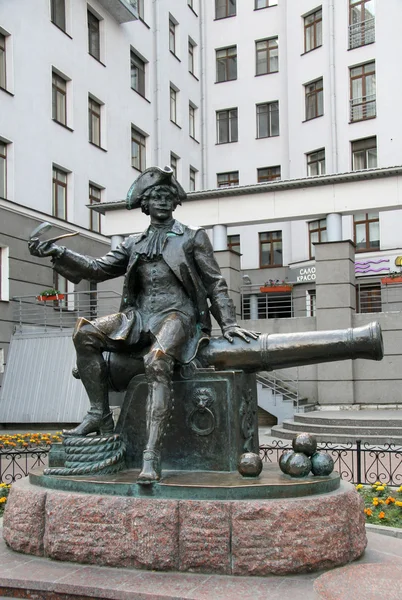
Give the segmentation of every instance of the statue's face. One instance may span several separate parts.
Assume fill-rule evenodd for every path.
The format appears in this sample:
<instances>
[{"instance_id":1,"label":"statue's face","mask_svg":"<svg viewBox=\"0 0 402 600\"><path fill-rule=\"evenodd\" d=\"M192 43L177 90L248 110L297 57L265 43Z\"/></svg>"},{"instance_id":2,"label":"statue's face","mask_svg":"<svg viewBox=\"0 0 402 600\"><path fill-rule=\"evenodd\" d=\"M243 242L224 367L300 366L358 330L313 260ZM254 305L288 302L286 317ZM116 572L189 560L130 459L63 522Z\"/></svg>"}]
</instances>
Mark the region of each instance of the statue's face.
<instances>
[{"instance_id":1,"label":"statue's face","mask_svg":"<svg viewBox=\"0 0 402 600\"><path fill-rule=\"evenodd\" d=\"M171 220L174 208L174 200L173 195L168 191L155 189L152 193L149 199L148 209L152 222L162 222L166 221Z\"/></svg>"}]
</instances>

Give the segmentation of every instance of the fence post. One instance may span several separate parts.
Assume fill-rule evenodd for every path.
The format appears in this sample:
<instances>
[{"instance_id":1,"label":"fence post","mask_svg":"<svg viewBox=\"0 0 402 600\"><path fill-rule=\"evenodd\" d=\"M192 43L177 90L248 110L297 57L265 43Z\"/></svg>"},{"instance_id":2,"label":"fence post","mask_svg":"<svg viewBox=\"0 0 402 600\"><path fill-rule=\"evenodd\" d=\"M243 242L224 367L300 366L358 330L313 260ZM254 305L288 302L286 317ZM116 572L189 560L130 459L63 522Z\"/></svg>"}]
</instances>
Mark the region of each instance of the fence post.
<instances>
[{"instance_id":1,"label":"fence post","mask_svg":"<svg viewBox=\"0 0 402 600\"><path fill-rule=\"evenodd\" d=\"M356 462L357 470L357 484L361 484L362 482L362 477L361 466L362 468L361 461L361 440L357 440L356 443L356 454L357 464Z\"/></svg>"}]
</instances>

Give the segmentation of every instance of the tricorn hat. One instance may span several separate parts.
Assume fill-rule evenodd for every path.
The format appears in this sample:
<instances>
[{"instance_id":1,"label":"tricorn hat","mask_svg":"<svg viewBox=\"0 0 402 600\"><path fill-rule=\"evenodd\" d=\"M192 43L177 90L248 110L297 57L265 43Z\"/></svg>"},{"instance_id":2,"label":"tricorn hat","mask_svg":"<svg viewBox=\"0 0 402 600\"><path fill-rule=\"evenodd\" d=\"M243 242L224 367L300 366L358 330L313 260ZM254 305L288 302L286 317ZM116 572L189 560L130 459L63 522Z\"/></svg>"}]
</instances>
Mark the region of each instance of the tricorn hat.
<instances>
[{"instance_id":1,"label":"tricorn hat","mask_svg":"<svg viewBox=\"0 0 402 600\"><path fill-rule=\"evenodd\" d=\"M186 193L182 187L177 181L173 175L173 170L169 167L165 165L164 169L157 167L150 167L141 173L131 186L128 192L126 200L126 209L132 209L140 207L141 203L141 197L145 191L153 187L163 185L168 185L176 189L177 193L178 204L187 197Z\"/></svg>"}]
</instances>

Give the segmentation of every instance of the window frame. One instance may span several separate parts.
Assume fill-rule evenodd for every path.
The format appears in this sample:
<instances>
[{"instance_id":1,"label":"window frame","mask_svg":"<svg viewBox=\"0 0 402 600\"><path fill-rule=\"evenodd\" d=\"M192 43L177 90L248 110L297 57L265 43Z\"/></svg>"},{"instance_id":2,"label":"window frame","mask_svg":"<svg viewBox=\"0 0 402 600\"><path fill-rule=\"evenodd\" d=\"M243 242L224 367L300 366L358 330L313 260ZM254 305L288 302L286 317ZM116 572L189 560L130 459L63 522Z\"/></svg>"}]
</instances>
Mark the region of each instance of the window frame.
<instances>
[{"instance_id":1,"label":"window frame","mask_svg":"<svg viewBox=\"0 0 402 600\"><path fill-rule=\"evenodd\" d=\"M273 37L255 41L255 76L260 76L279 72L279 51L278 36ZM262 72L258 72L258 68L259 62L258 58L259 54L266 54L266 58L264 62L265 70ZM271 70L270 67L272 59L271 53L276 50L277 68L276 70ZM266 44L266 48L259 49L258 46L260 44ZM272 42L276 42L276 46L271 46L270 43Z\"/></svg>"},{"instance_id":2,"label":"window frame","mask_svg":"<svg viewBox=\"0 0 402 600\"><path fill-rule=\"evenodd\" d=\"M308 222L309 244L309 256L310 260L315 259L315 254L314 250L313 243L319 243L327 241L327 225L326 218L320 219ZM318 234L318 240L312 242L312 234Z\"/></svg>"},{"instance_id":3,"label":"window frame","mask_svg":"<svg viewBox=\"0 0 402 600\"><path fill-rule=\"evenodd\" d=\"M238 254L241 254L241 241L240 234L233 234L231 235L227 235L227 249Z\"/></svg>"},{"instance_id":4,"label":"window frame","mask_svg":"<svg viewBox=\"0 0 402 600\"><path fill-rule=\"evenodd\" d=\"M303 16L304 38L304 53L308 53L318 48L322 47L322 6L307 14ZM313 47L307 49L307 31L313 26ZM318 44L317 37L317 24L321 24L320 29L320 39ZM308 24L306 20L310 18L313 17L313 22ZM317 13L321 13L318 18L317 17Z\"/></svg>"},{"instance_id":5,"label":"window frame","mask_svg":"<svg viewBox=\"0 0 402 600\"><path fill-rule=\"evenodd\" d=\"M356 287L356 312L362 314L370 314L380 312L382 312L381 282L368 282L358 281Z\"/></svg>"},{"instance_id":6,"label":"window frame","mask_svg":"<svg viewBox=\"0 0 402 600\"><path fill-rule=\"evenodd\" d=\"M89 205L95 205L100 204L102 199L102 193L103 189L95 184L89 182ZM94 232L101 233L101 214L96 211L90 209L90 220L89 229Z\"/></svg>"},{"instance_id":7,"label":"window frame","mask_svg":"<svg viewBox=\"0 0 402 600\"><path fill-rule=\"evenodd\" d=\"M96 100L92 96L88 96L88 124L89 142L97 147L101 148L102 139L101 122L102 104ZM99 143L95 142L97 133L99 139ZM94 119L96 126L94 130Z\"/></svg>"},{"instance_id":8,"label":"window frame","mask_svg":"<svg viewBox=\"0 0 402 600\"><path fill-rule=\"evenodd\" d=\"M189 135L192 139L196 140L196 108L190 101L189 103Z\"/></svg>"},{"instance_id":9,"label":"window frame","mask_svg":"<svg viewBox=\"0 0 402 600\"><path fill-rule=\"evenodd\" d=\"M0 32L0 89L7 90L7 37L4 33Z\"/></svg>"},{"instance_id":10,"label":"window frame","mask_svg":"<svg viewBox=\"0 0 402 600\"><path fill-rule=\"evenodd\" d=\"M352 172L353 171L363 170L371 168L377 168L378 160L378 155L377 136L371 136L369 137L355 140L351 141L352 168ZM376 153L376 167L368 167L368 151L374 149L375 147ZM364 150L364 165L363 169L359 169L355 168L355 159L357 154L363 152ZM371 141L371 143L375 142L375 145L369 145ZM361 148L356 148L357 145L361 145Z\"/></svg>"},{"instance_id":11,"label":"window frame","mask_svg":"<svg viewBox=\"0 0 402 600\"><path fill-rule=\"evenodd\" d=\"M229 143L233 143L238 142L238 107L234 108L216 111L216 144L219 145ZM220 128L222 122L225 129L227 140L220 141L221 136L220 133L221 129ZM234 129L232 132L232 127Z\"/></svg>"},{"instance_id":12,"label":"window frame","mask_svg":"<svg viewBox=\"0 0 402 600\"><path fill-rule=\"evenodd\" d=\"M51 17L51 22L57 27L65 33L66 33L66 5L65 0L50 0ZM62 18L57 17L58 10L60 10L60 2L62 5Z\"/></svg>"},{"instance_id":13,"label":"window frame","mask_svg":"<svg viewBox=\"0 0 402 600\"><path fill-rule=\"evenodd\" d=\"M216 49L215 51L216 73L216 83L220 83L224 82L237 80L237 45L233 45L224 48ZM230 68L230 61L233 61L235 76L229 77L231 69ZM224 67L224 78L220 80L219 76L222 71L219 68L219 64ZM217 55L220 53L226 53L219 56Z\"/></svg>"},{"instance_id":14,"label":"window frame","mask_svg":"<svg viewBox=\"0 0 402 600\"><path fill-rule=\"evenodd\" d=\"M189 37L188 39L188 71L193 75L195 75L195 60L194 53L195 45Z\"/></svg>"},{"instance_id":15,"label":"window frame","mask_svg":"<svg viewBox=\"0 0 402 600\"><path fill-rule=\"evenodd\" d=\"M87 12L88 40L88 53L99 62L101 62L101 41L100 20L88 7ZM96 24L96 28L94 30L93 26Z\"/></svg>"},{"instance_id":16,"label":"window frame","mask_svg":"<svg viewBox=\"0 0 402 600\"><path fill-rule=\"evenodd\" d=\"M179 157L172 152L170 154L170 166L173 171L173 176L177 181L178 175L178 165Z\"/></svg>"},{"instance_id":17,"label":"window frame","mask_svg":"<svg viewBox=\"0 0 402 600\"><path fill-rule=\"evenodd\" d=\"M67 80L56 72L57 71L52 70L52 119L56 122L64 126L67 126ZM59 118L58 101L57 101L59 96L62 96L62 114L64 111L64 120L61 118ZM64 85L64 88L60 85L61 81Z\"/></svg>"},{"instance_id":18,"label":"window frame","mask_svg":"<svg viewBox=\"0 0 402 600\"><path fill-rule=\"evenodd\" d=\"M349 0L349 43L348 47L350 50L367 45L375 41L375 11L373 16L374 24L373 28L367 27L366 10L365 5L373 0ZM354 20L353 16L354 10L359 5L363 7L363 10L360 10L360 20L353 22ZM353 40L353 35L352 28L357 25L361 26L361 30L354 34L356 36ZM360 35L360 43L355 43L356 37ZM372 39L366 39L370 37L372 31Z\"/></svg>"},{"instance_id":19,"label":"window frame","mask_svg":"<svg viewBox=\"0 0 402 600\"><path fill-rule=\"evenodd\" d=\"M306 153L306 162L307 176L311 177L323 175L326 173L326 167L325 163L326 159L325 154L325 148L322 148ZM311 173L310 169L313 165L317 165L317 173ZM318 156L320 153L324 153L322 157ZM322 162L323 164L323 170L322 167Z\"/></svg>"},{"instance_id":20,"label":"window frame","mask_svg":"<svg viewBox=\"0 0 402 600\"><path fill-rule=\"evenodd\" d=\"M257 183L265 183L273 181L280 180L281 178L281 165L274 165L276 166L261 167L257 169ZM263 171L268 171L267 175L265 176L260 173ZM279 172L274 173L273 169L279 170Z\"/></svg>"},{"instance_id":21,"label":"window frame","mask_svg":"<svg viewBox=\"0 0 402 600\"><path fill-rule=\"evenodd\" d=\"M0 198L8 199L7 198L7 148L8 144L3 140L0 139L0 169L2 168L3 172L3 179L4 183L3 190L0 189ZM3 163L3 168L2 166L1 168L1 163ZM2 195L2 190L4 193L4 195ZM3 145L3 150L2 148Z\"/></svg>"},{"instance_id":22,"label":"window frame","mask_svg":"<svg viewBox=\"0 0 402 600\"><path fill-rule=\"evenodd\" d=\"M147 136L140 131L134 126L132 124L131 129L131 166L139 172L143 172L146 168L146 138ZM136 156L134 156L133 149L133 142L139 150Z\"/></svg>"},{"instance_id":23,"label":"window frame","mask_svg":"<svg viewBox=\"0 0 402 600\"><path fill-rule=\"evenodd\" d=\"M227 172L217 173L217 188L227 187L231 187L239 185L239 171L230 171L232 172ZM219 182L219 177L223 177L221 176L228 176L227 179L227 183L224 181Z\"/></svg>"},{"instance_id":24,"label":"window frame","mask_svg":"<svg viewBox=\"0 0 402 600\"><path fill-rule=\"evenodd\" d=\"M130 81L131 89L138 93L141 96L145 98L147 93L145 92L146 86L146 61L143 60L134 49L130 48ZM134 73L134 78L138 82L136 88L133 84L133 71Z\"/></svg>"},{"instance_id":25,"label":"window frame","mask_svg":"<svg viewBox=\"0 0 402 600\"><path fill-rule=\"evenodd\" d=\"M268 268L275 268L283 266L283 239L282 230L274 230L276 231L259 232L259 268L263 269ZM274 243L278 243L276 242L281 242L281 246L282 254L281 263L275 263L274 260L275 252L274 247ZM263 264L262 259L263 245L269 243L270 247L269 253L271 262L268 264ZM267 239L262 239L263 234L270 237ZM277 234L280 233L280 237L274 237L274 234Z\"/></svg>"},{"instance_id":26,"label":"window frame","mask_svg":"<svg viewBox=\"0 0 402 600\"><path fill-rule=\"evenodd\" d=\"M353 233L354 237L353 239L356 247L355 250L356 253L371 252L375 252L380 250L380 230L378 225L378 246L374 247L370 246L370 223L379 223L379 213L374 213L366 212L364 213L358 213L357 215L353 214ZM356 229L358 225L365 225L365 246L361 247L356 240ZM365 219L355 220L355 217L361 214L365 214ZM376 214L376 217L370 217L371 214Z\"/></svg>"},{"instance_id":27,"label":"window frame","mask_svg":"<svg viewBox=\"0 0 402 600\"><path fill-rule=\"evenodd\" d=\"M170 86L170 121L175 124L177 125L177 91L171 84Z\"/></svg>"},{"instance_id":28,"label":"window frame","mask_svg":"<svg viewBox=\"0 0 402 600\"><path fill-rule=\"evenodd\" d=\"M219 20L236 16L237 14L237 0L215 0L215 20ZM218 16L218 13L220 1L221 1L222 5L225 4L225 11L224 9L225 14L221 16ZM230 5L234 6L234 12L230 14Z\"/></svg>"},{"instance_id":29,"label":"window frame","mask_svg":"<svg viewBox=\"0 0 402 600\"><path fill-rule=\"evenodd\" d=\"M360 121L376 118L376 60L371 61L350 67L349 68L350 100L350 122L353 123ZM367 78L374 76L374 96L371 100L367 100ZM361 85L362 93L361 97L354 98L353 93L353 83L361 78ZM359 107L361 107L361 112L362 116L359 118L355 118L355 109ZM370 115L367 115L367 108L372 105L374 105L374 114ZM356 75L352 75L352 72L359 69L362 70L361 74ZM371 67L371 71L366 72L365 69ZM355 102L359 100L361 102Z\"/></svg>"},{"instance_id":30,"label":"window frame","mask_svg":"<svg viewBox=\"0 0 402 600\"><path fill-rule=\"evenodd\" d=\"M68 191L68 172L60 168L53 165L52 170L52 215L57 218L63 220L67 221L67 217L68 213L67 211ZM64 190L63 195L63 206L62 217L58 212L58 192L60 188ZM60 174L65 180L59 179Z\"/></svg>"},{"instance_id":31,"label":"window frame","mask_svg":"<svg viewBox=\"0 0 402 600\"><path fill-rule=\"evenodd\" d=\"M322 117L324 114L324 94L323 77L308 83L304 84L305 92L305 121L309 121L316 118ZM314 99L314 116L309 116L310 99ZM319 98L321 94L322 100L322 111L323 112L319 113ZM313 85L315 89L308 91ZM316 86L321 83L321 88Z\"/></svg>"},{"instance_id":32,"label":"window frame","mask_svg":"<svg viewBox=\"0 0 402 600\"><path fill-rule=\"evenodd\" d=\"M169 49L171 53L175 56L176 56L176 25L177 25L170 15L169 20Z\"/></svg>"},{"instance_id":33,"label":"window frame","mask_svg":"<svg viewBox=\"0 0 402 600\"><path fill-rule=\"evenodd\" d=\"M195 169L190 166L189 169L189 191L195 191L196 189L196 176L197 172L196 169Z\"/></svg>"},{"instance_id":34,"label":"window frame","mask_svg":"<svg viewBox=\"0 0 402 600\"><path fill-rule=\"evenodd\" d=\"M264 139L274 137L278 137L280 134L279 109L279 100L256 104L256 139ZM260 131L262 127L260 119L265 113L267 116L267 135L261 135ZM277 133L273 133L273 111L277 111ZM265 108L266 106L266 110L261 110Z\"/></svg>"},{"instance_id":35,"label":"window frame","mask_svg":"<svg viewBox=\"0 0 402 600\"><path fill-rule=\"evenodd\" d=\"M258 0L255 0L254 5L254 10L263 10L263 9L272 7L278 5L278 0L262 0L265 2L265 6L258 6Z\"/></svg>"}]
</instances>

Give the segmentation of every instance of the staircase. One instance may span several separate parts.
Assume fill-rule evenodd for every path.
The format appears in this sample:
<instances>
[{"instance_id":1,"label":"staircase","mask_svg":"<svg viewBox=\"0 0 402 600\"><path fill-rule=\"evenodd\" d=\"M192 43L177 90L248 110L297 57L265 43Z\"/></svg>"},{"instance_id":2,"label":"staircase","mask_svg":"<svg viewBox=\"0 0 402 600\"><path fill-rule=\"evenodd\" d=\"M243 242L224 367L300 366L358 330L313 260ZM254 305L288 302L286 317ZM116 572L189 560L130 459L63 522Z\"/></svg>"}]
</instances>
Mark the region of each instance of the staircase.
<instances>
[{"instance_id":1,"label":"staircase","mask_svg":"<svg viewBox=\"0 0 402 600\"><path fill-rule=\"evenodd\" d=\"M283 372L277 371L271 372L262 372L257 375L257 384L258 402L259 408L276 417L279 423L287 419L291 419L295 412L299 412L304 413L315 409L315 403L310 403L307 398L300 398L298 380L293 378Z\"/></svg>"},{"instance_id":2,"label":"staircase","mask_svg":"<svg viewBox=\"0 0 402 600\"><path fill-rule=\"evenodd\" d=\"M293 419L286 419L280 424L273 427L270 435L283 439L292 439L297 433L306 432L314 434L319 442L354 443L358 440L366 443L375 445L392 444L402 445L402 410L359 410L347 411L314 411L307 414L295 414Z\"/></svg>"}]
</instances>

